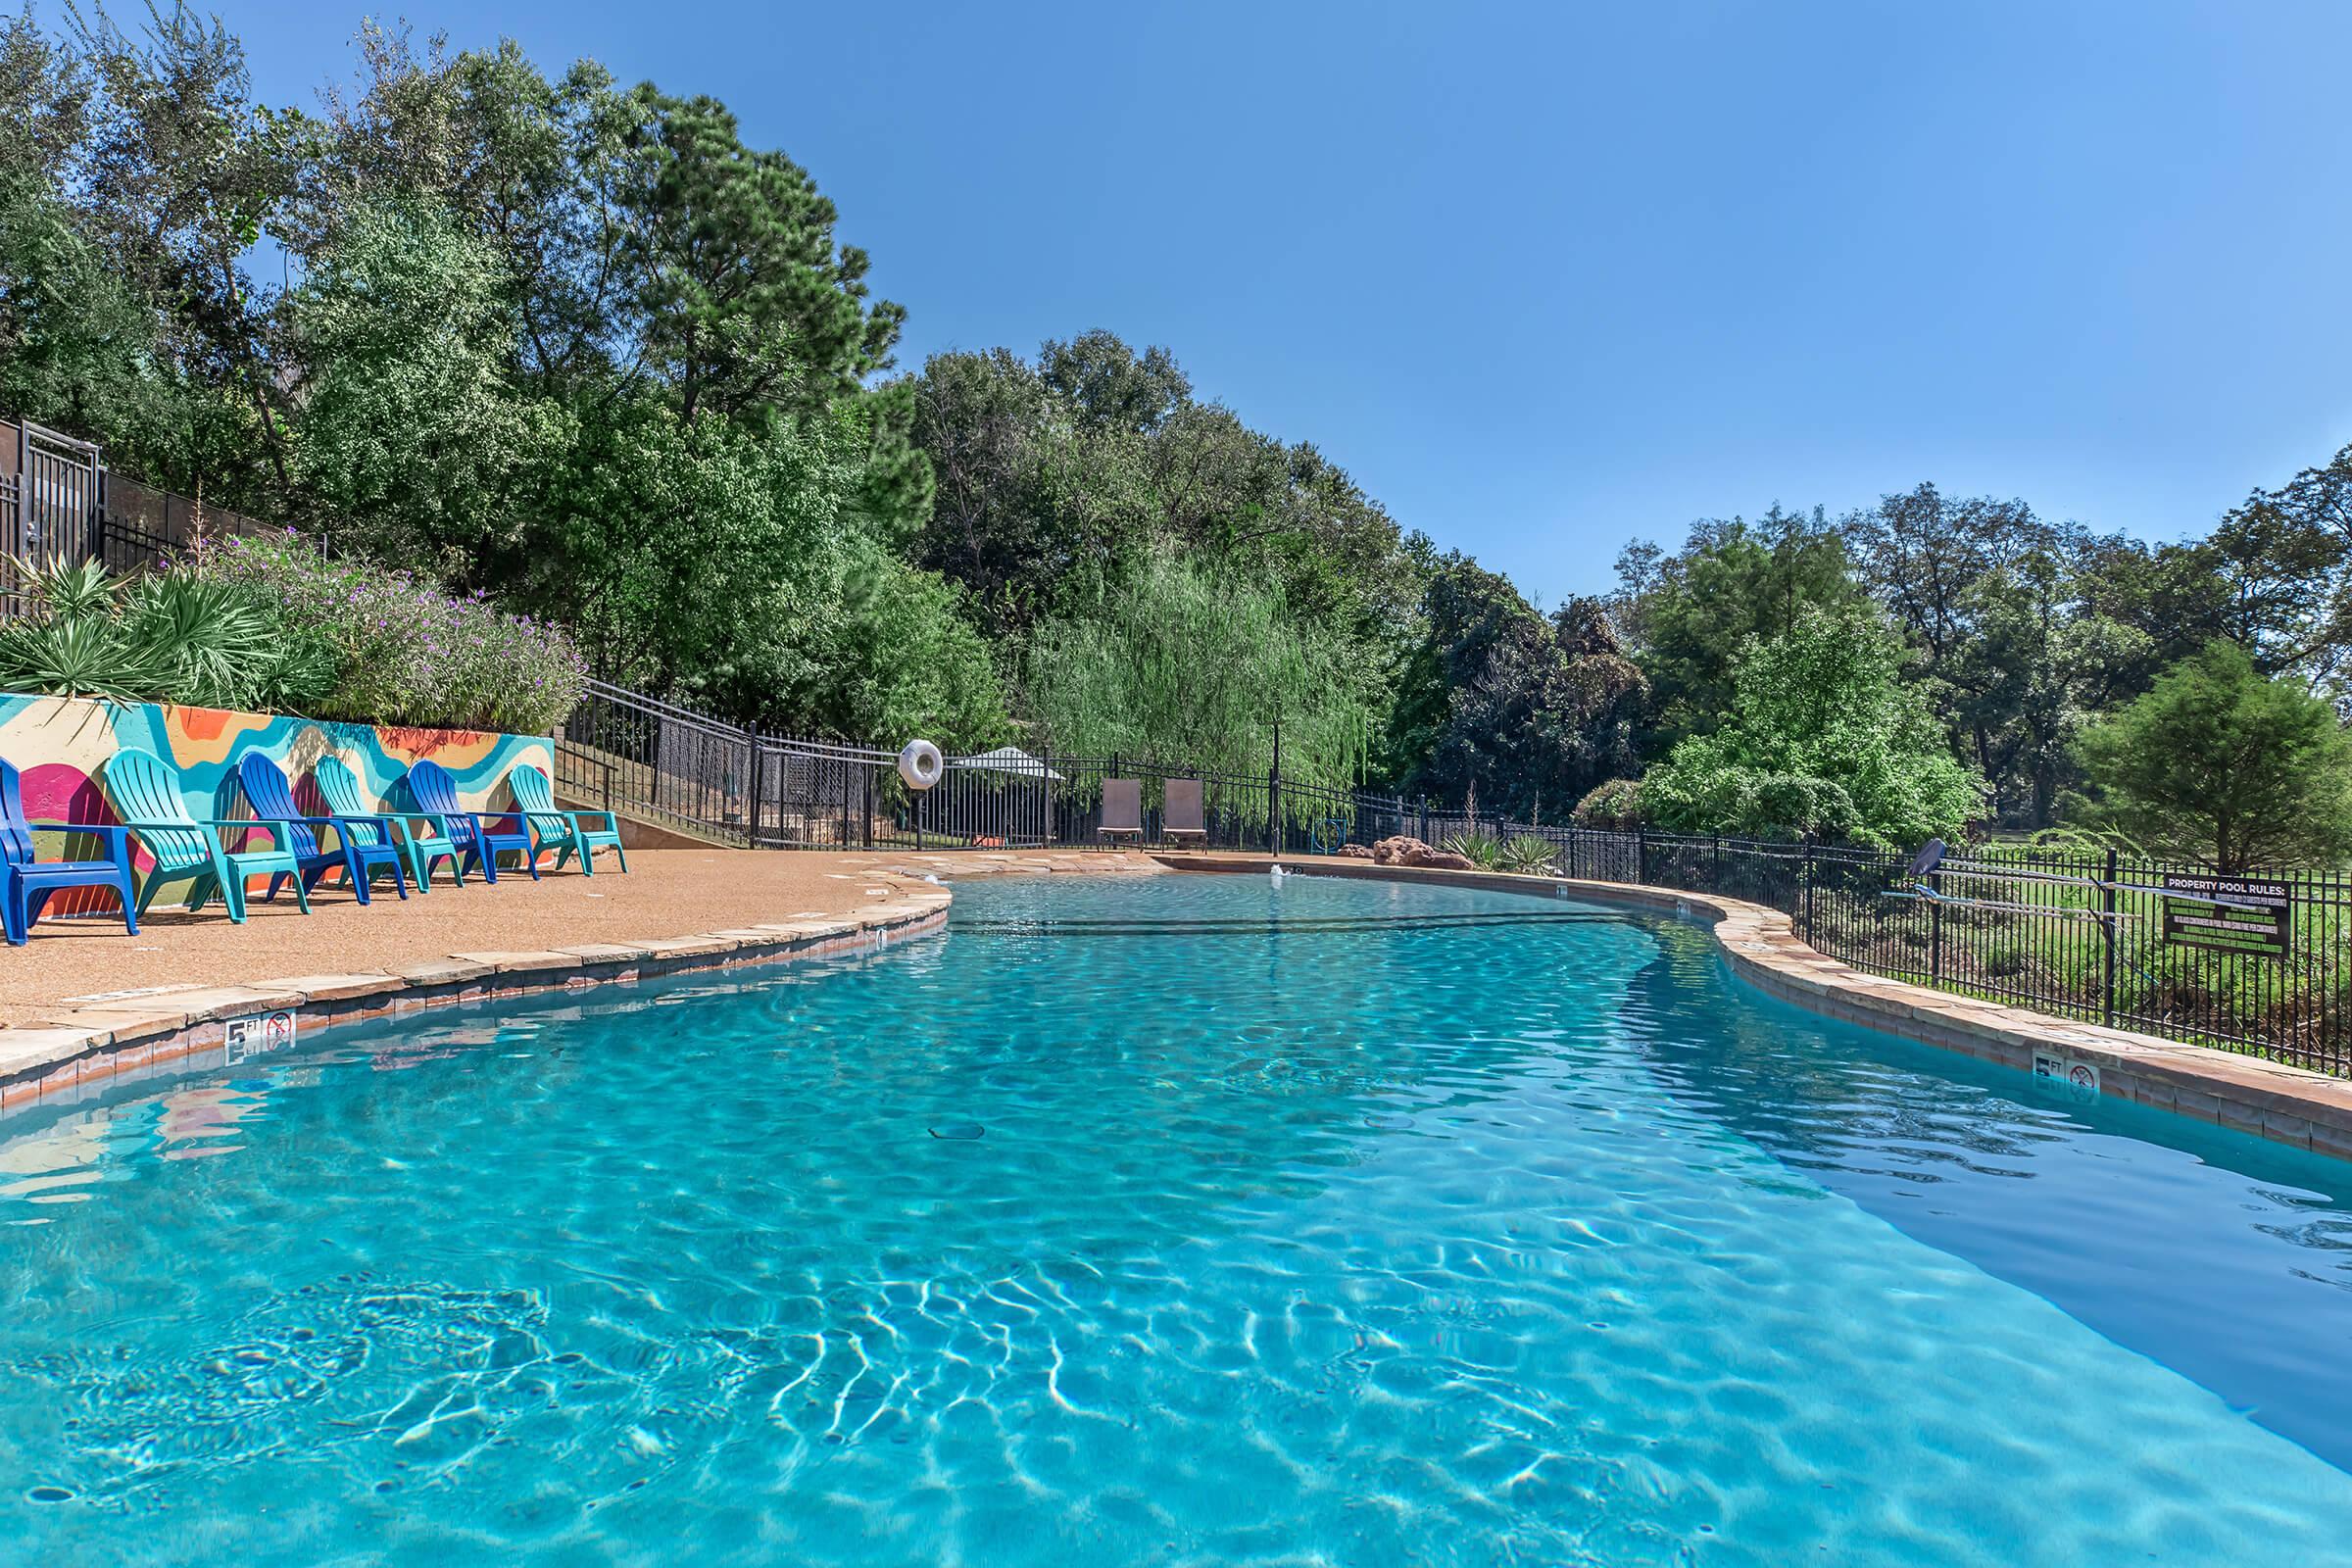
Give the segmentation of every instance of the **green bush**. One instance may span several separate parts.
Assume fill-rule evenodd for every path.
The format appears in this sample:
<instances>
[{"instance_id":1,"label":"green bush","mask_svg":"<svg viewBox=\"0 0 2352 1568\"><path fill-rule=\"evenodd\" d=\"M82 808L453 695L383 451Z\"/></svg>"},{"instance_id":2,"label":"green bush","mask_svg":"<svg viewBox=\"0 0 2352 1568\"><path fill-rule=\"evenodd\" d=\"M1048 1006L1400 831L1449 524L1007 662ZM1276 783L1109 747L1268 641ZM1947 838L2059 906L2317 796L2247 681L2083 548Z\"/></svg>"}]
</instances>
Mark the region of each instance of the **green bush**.
<instances>
[{"instance_id":1,"label":"green bush","mask_svg":"<svg viewBox=\"0 0 2352 1568\"><path fill-rule=\"evenodd\" d=\"M170 576L118 580L95 561L70 564L24 564L28 612L0 628L0 687L19 691L127 702L152 701L234 709L298 708L331 690L338 671L332 651L311 639L284 634L263 600L239 585Z\"/></svg>"},{"instance_id":2,"label":"green bush","mask_svg":"<svg viewBox=\"0 0 2352 1568\"><path fill-rule=\"evenodd\" d=\"M1643 821L1641 783L1634 779L1618 778L1605 781L1587 794L1574 809L1573 819L1579 827L1629 833L1640 827Z\"/></svg>"},{"instance_id":3,"label":"green bush","mask_svg":"<svg viewBox=\"0 0 2352 1568\"><path fill-rule=\"evenodd\" d=\"M1807 605L1787 632L1769 641L1749 640L1735 674L1735 710L1716 731L1683 740L1642 777L1640 800L1646 821L1687 833L1814 837L1892 850L1913 848L1931 836L1956 837L1984 803L1984 781L1952 756L1920 692L1900 679L1901 646L1876 611L1851 606L1832 612Z\"/></svg>"},{"instance_id":4,"label":"green bush","mask_svg":"<svg viewBox=\"0 0 2352 1568\"><path fill-rule=\"evenodd\" d=\"M288 644L330 650L338 674L306 710L313 717L356 722L545 733L571 711L584 687L587 667L572 641L559 628L500 612L480 597L453 597L413 575L349 555L328 561L307 539L290 531L282 535L216 539L172 571L174 577L232 589L263 607Z\"/></svg>"},{"instance_id":5,"label":"green bush","mask_svg":"<svg viewBox=\"0 0 2352 1568\"><path fill-rule=\"evenodd\" d=\"M1531 875L1555 875L1559 870L1556 848L1550 841L1537 834L1519 834L1500 844L1497 858L1500 868L1509 872Z\"/></svg>"}]
</instances>

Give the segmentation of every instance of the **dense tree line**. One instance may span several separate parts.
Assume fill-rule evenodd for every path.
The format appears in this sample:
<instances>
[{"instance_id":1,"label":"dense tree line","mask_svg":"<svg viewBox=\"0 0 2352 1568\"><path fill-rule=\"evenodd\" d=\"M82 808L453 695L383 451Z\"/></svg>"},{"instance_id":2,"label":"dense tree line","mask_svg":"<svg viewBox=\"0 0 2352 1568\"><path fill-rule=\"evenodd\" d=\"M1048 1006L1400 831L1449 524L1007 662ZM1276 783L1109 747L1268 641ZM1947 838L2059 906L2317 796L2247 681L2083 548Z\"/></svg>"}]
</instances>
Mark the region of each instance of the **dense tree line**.
<instances>
[{"instance_id":1,"label":"dense tree line","mask_svg":"<svg viewBox=\"0 0 2352 1568\"><path fill-rule=\"evenodd\" d=\"M2296 831L2262 854L2324 858L2346 848L2326 830L2352 668L2352 450L2229 512L2206 538L2163 546L2041 517L2016 499L1947 497L1927 483L1846 515L1786 511L1695 523L1678 547L1629 546L1614 595L1541 609L1502 577L1404 527L1313 445L1271 438L1196 390L1172 354L1095 329L1042 345L895 363L905 309L870 294L867 263L808 170L745 142L723 104L621 83L586 61L551 74L510 45L466 53L367 26L355 75L307 109L257 103L237 41L215 20L173 9L126 30L96 12L49 29L27 12L0 33L0 407L102 440L119 466L214 504L331 529L345 545L569 626L604 673L768 725L894 741L909 734L1262 767L1281 724L1286 771L1556 821L1579 806L1591 819L1900 843L1975 821L2032 830L2066 821L2241 860L2240 827L2159 831L2229 802L2148 811L2170 783L2144 755L2171 734L2293 733Z\"/></svg>"}]
</instances>

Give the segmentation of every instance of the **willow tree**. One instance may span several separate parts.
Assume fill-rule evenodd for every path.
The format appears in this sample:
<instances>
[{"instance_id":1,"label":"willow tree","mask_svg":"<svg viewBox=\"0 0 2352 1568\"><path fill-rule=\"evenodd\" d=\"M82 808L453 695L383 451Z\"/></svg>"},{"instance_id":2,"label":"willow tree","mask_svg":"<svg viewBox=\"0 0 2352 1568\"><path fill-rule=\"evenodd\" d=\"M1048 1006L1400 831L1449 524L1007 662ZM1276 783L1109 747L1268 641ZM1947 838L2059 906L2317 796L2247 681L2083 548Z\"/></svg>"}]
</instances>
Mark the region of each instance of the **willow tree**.
<instances>
[{"instance_id":1,"label":"willow tree","mask_svg":"<svg viewBox=\"0 0 2352 1568\"><path fill-rule=\"evenodd\" d=\"M1120 757L1210 771L1255 774L1269 767L1280 725L1282 774L1289 781L1343 788L1360 771L1370 727L1373 680L1340 638L1321 625L1290 614L1280 588L1268 580L1240 577L1165 555L1152 555L1093 612L1047 621L1033 637L1026 667L1027 700L1052 750L1064 756Z\"/></svg>"}]
</instances>

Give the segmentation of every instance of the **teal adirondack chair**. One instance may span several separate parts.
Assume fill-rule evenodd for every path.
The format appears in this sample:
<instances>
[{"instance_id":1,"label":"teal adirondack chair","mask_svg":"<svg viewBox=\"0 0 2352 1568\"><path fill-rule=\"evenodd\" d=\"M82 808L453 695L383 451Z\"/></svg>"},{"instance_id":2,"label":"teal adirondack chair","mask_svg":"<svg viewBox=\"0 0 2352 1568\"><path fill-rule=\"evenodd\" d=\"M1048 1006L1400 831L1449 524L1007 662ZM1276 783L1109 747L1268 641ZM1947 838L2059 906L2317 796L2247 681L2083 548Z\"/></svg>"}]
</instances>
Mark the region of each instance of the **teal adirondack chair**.
<instances>
[{"instance_id":1,"label":"teal adirondack chair","mask_svg":"<svg viewBox=\"0 0 2352 1568\"><path fill-rule=\"evenodd\" d=\"M119 752L101 767L103 787L116 815L155 862L142 882L135 912L143 916L163 886L182 880L189 882L187 908L194 912L219 892L233 922L243 923L247 916L245 883L249 876L289 874L304 914L310 911L288 822L264 819L232 820L194 817L185 805L172 770L152 753L133 748ZM227 851L222 842L222 829L269 833L270 849Z\"/></svg>"},{"instance_id":2,"label":"teal adirondack chair","mask_svg":"<svg viewBox=\"0 0 2352 1568\"><path fill-rule=\"evenodd\" d=\"M372 845L378 834L378 821L389 826L393 843L407 864L411 880L421 894L430 891L431 866L444 859L450 864L456 885L463 888L461 849L452 841L447 822L428 815L437 836L421 836L409 816L369 805L357 777L340 758L331 754L321 758L311 774L331 814L353 819L353 829L364 841Z\"/></svg>"},{"instance_id":3,"label":"teal adirondack chair","mask_svg":"<svg viewBox=\"0 0 2352 1568\"><path fill-rule=\"evenodd\" d=\"M559 851L553 869L560 869L568 858L576 854L584 874L594 875L593 852L609 846L617 857L622 873L628 869L615 816L608 811L565 811L556 806L548 776L529 764L513 768L507 781L516 807L525 819L533 841L530 853L534 860L550 847ZM589 821L601 821L602 827L588 827Z\"/></svg>"}]
</instances>

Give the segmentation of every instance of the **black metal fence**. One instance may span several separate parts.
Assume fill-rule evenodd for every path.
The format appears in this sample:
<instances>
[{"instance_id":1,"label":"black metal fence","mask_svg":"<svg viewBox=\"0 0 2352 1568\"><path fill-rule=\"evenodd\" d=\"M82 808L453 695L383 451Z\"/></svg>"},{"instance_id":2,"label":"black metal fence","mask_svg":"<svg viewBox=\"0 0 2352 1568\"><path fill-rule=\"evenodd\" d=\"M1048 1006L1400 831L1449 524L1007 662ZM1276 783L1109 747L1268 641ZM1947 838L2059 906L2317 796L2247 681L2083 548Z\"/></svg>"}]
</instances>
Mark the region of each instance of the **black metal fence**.
<instances>
[{"instance_id":1,"label":"black metal fence","mask_svg":"<svg viewBox=\"0 0 2352 1568\"><path fill-rule=\"evenodd\" d=\"M1815 949L1870 972L2151 1034L2268 1054L2333 1073L2352 1074L2352 878L2339 871L2278 872L2267 943L2243 952L2193 945L2167 928L2167 908L2195 903L2168 882L2202 870L2097 851L1990 846L1947 858L1916 883L1903 857L1844 848L1513 822L1406 797L1303 784L1266 770L1197 770L1139 759L1000 752L949 760L937 786L907 789L890 751L760 734L599 682L558 738L559 787L567 799L674 824L725 843L777 848L892 848L922 851L1102 847L1105 780L1139 780L1144 808L1141 844L1165 845L1164 791L1172 779L1200 781L1205 848L1327 856L1400 834L1566 877L1717 894L1779 908Z\"/></svg>"},{"instance_id":2,"label":"black metal fence","mask_svg":"<svg viewBox=\"0 0 2352 1568\"><path fill-rule=\"evenodd\" d=\"M27 421L0 418L0 612L17 610L24 562L38 564L98 559L118 573L144 569L194 544L199 537L260 533L270 527L255 518L166 492L107 469L99 446Z\"/></svg>"},{"instance_id":3,"label":"black metal fence","mask_svg":"<svg viewBox=\"0 0 2352 1568\"><path fill-rule=\"evenodd\" d=\"M2218 894L2181 886L2208 878L2208 869L2101 851L1993 844L1947 858L1915 882L1906 857L1824 846L1642 833L1626 835L1631 874L1598 877L1727 896L1780 909L1814 949L1867 971L2085 1021L2268 1055L2329 1073L2352 1076L2352 878L2339 868L2246 872ZM2229 904L2246 886L2259 887L2262 906Z\"/></svg>"}]
</instances>

